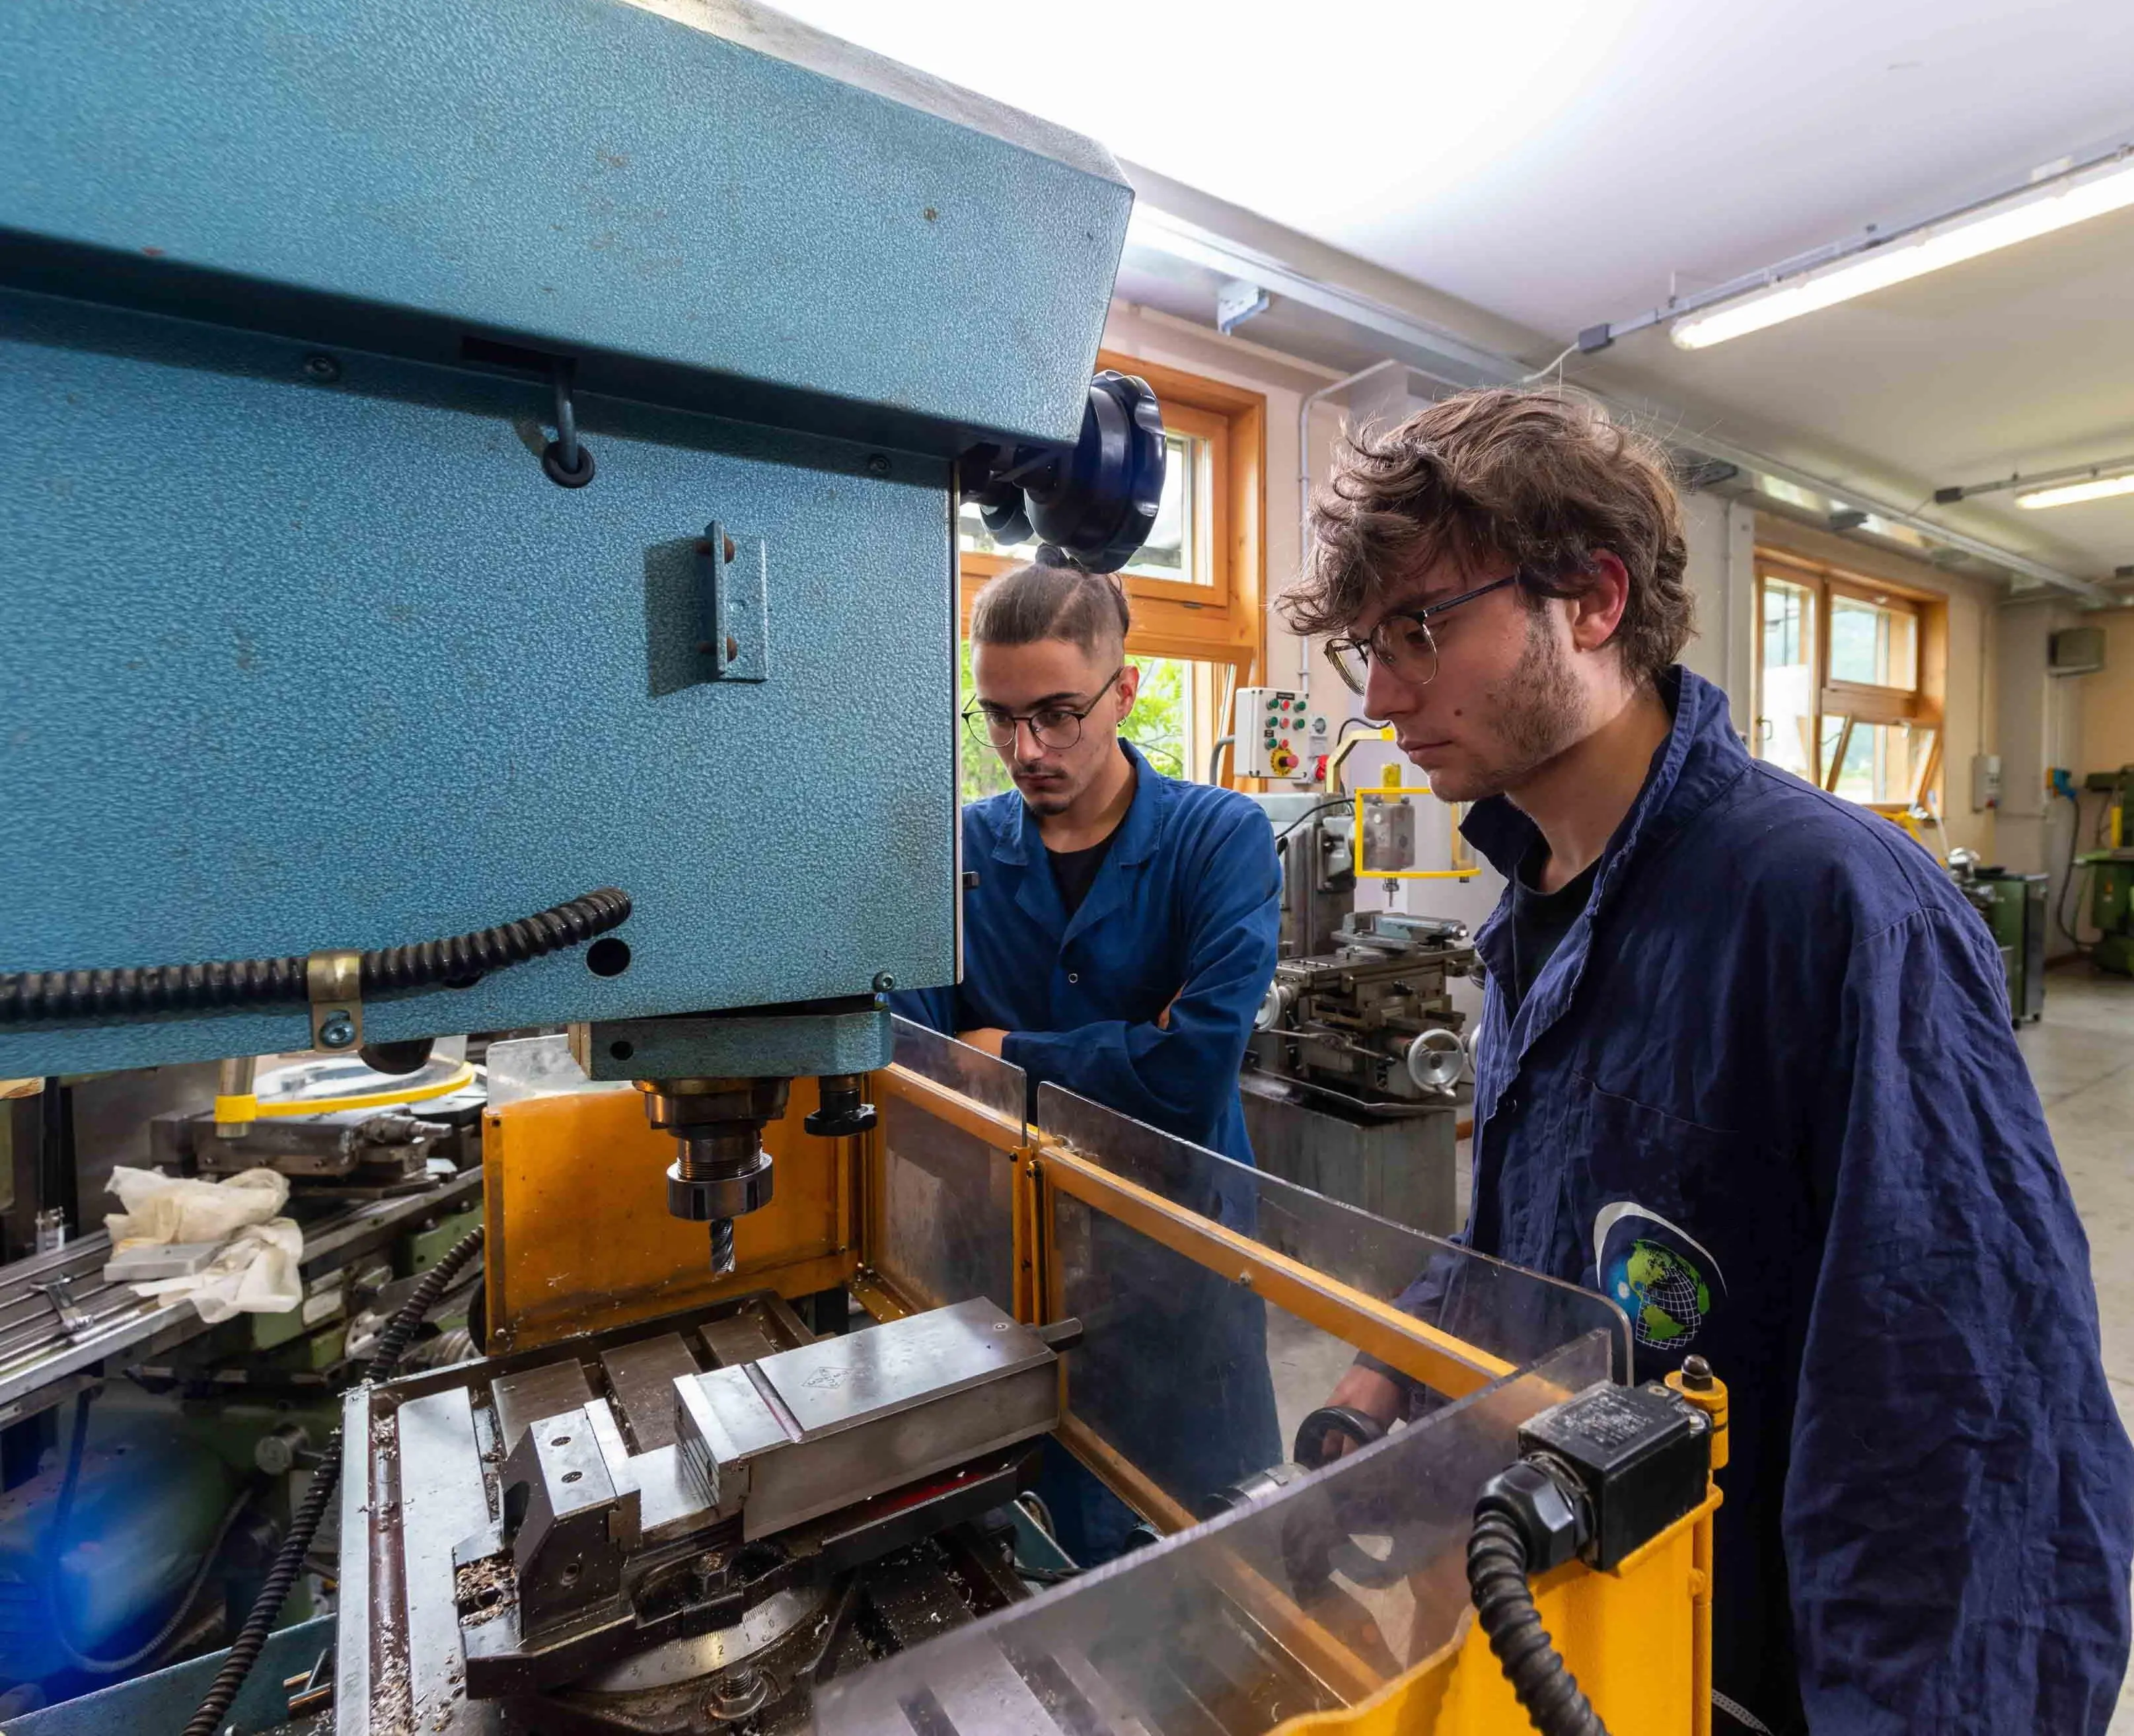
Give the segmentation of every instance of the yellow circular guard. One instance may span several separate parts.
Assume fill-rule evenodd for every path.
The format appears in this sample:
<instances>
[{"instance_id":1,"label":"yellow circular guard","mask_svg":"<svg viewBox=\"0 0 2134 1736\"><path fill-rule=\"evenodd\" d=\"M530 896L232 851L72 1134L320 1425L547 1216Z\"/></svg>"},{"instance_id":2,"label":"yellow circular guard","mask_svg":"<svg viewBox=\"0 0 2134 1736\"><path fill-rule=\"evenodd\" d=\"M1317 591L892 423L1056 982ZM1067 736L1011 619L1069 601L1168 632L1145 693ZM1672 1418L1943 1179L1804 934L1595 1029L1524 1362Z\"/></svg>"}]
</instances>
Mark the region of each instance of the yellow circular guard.
<instances>
[{"instance_id":1,"label":"yellow circular guard","mask_svg":"<svg viewBox=\"0 0 2134 1736\"><path fill-rule=\"evenodd\" d=\"M248 1121L256 1118L296 1116L391 1107L437 1098L462 1091L474 1083L477 1073L473 1064L463 1062L446 1078L422 1084L331 1097L258 1101L256 1097L216 1097L214 1114L218 1124Z\"/></svg>"}]
</instances>

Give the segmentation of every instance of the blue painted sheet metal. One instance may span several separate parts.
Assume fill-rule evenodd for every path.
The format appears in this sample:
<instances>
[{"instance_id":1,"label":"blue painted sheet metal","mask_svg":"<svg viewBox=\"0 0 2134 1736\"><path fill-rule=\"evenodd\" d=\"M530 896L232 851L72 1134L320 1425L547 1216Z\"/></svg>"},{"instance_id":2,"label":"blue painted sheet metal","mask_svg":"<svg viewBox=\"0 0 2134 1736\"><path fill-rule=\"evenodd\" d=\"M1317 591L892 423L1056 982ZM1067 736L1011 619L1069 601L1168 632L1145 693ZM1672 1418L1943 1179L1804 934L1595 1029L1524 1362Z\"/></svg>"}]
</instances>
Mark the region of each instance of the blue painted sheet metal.
<instances>
[{"instance_id":1,"label":"blue painted sheet metal","mask_svg":"<svg viewBox=\"0 0 2134 1736\"><path fill-rule=\"evenodd\" d=\"M895 1051L891 1016L885 1004L874 1010L839 1014L782 1014L761 1017L739 1015L708 1019L672 1015L657 1020L596 1022L572 1029L572 1054L589 1078L596 1080L763 1076L790 1077L863 1073L890 1065Z\"/></svg>"},{"instance_id":2,"label":"blue painted sheet metal","mask_svg":"<svg viewBox=\"0 0 2134 1736\"><path fill-rule=\"evenodd\" d=\"M669 403L693 374L728 381L749 419L825 429L777 393L838 402L855 437L890 437L946 455L973 428L1065 441L1076 434L1132 195L1094 150L1072 163L617 0L437 5L430 0L203 0L145 7L130 0L9 0L0 12L0 221L16 282L439 359L465 329L587 354L581 378ZM859 433L856 405L896 412Z\"/></svg>"},{"instance_id":3,"label":"blue painted sheet metal","mask_svg":"<svg viewBox=\"0 0 2134 1736\"><path fill-rule=\"evenodd\" d=\"M954 976L954 621L946 465L900 454L879 476L867 449L592 398L580 410L599 475L582 490L559 489L538 469L540 388L344 352L337 383L306 383L303 345L17 295L0 298L0 535L10 574L0 593L1 969L109 967L403 943L512 919L605 884L632 894L630 970L601 978L573 952L493 975L474 988L370 1005L374 1039L867 994L881 972L910 986ZM0 1037L0 1075L131 1066L303 1045L302 1011ZM693 538L712 518L765 542L771 679L757 684L699 679Z\"/></svg>"},{"instance_id":4,"label":"blue painted sheet metal","mask_svg":"<svg viewBox=\"0 0 2134 1736\"><path fill-rule=\"evenodd\" d=\"M12 1719L0 1725L0 1736L147 1736L147 1733L176 1730L193 1714L229 1654L225 1649ZM335 1618L329 1614L277 1630L269 1635L224 1726L244 1736L276 1729L287 1723L288 1677L308 1673L335 1641Z\"/></svg>"}]
</instances>

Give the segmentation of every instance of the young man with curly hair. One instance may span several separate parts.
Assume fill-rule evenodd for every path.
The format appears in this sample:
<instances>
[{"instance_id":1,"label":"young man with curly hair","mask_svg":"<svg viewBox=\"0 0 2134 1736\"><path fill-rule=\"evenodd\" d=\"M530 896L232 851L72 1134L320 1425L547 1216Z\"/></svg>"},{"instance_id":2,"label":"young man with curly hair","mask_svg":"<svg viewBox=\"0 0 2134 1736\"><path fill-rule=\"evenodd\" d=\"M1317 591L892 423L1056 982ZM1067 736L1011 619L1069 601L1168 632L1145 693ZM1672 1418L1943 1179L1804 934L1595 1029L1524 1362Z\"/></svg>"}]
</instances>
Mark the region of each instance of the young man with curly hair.
<instances>
[{"instance_id":1,"label":"young man with curly hair","mask_svg":"<svg viewBox=\"0 0 2134 1736\"><path fill-rule=\"evenodd\" d=\"M1498 389L1446 398L1389 431L1353 436L1316 509L1314 563L1286 609L1299 631L1330 634L1329 654L1444 800L1473 803L1464 831L1509 884L1476 939L1488 975L1477 1046L1474 1195L1465 1238L1475 1250L1602 1291L1629 1314L1639 1380L1703 1355L1731 1389L1731 1454L1717 1522L1715 1729L1837 1735L2105 1731L2127 1660L2134 1462L2104 1377L2086 1242L2011 1026L1996 946L1930 856L1889 822L1751 757L1732 727L1725 695L1676 663L1692 629L1679 504L1659 451L1588 404L1559 395ZM1334 1396L1390 1423L1422 1401L1390 1371L1361 1361ZM1444 1300L1427 1274L1403 1302L1421 1313Z\"/></svg>"}]
</instances>

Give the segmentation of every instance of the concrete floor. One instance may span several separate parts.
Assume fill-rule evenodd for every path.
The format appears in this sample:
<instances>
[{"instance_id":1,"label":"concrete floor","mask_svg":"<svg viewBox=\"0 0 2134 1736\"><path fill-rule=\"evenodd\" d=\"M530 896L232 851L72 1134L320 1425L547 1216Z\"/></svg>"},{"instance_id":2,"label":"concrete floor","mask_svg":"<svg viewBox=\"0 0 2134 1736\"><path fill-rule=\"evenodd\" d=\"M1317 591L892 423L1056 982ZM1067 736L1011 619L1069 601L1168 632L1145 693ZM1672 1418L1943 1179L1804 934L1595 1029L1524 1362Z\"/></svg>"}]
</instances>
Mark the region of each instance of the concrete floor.
<instances>
[{"instance_id":1,"label":"concrete floor","mask_svg":"<svg viewBox=\"0 0 2134 1736\"><path fill-rule=\"evenodd\" d=\"M2134 981L2095 973L2084 966L2050 974L2042 1019L2020 1033L2018 1040L2040 1097L2059 1157L2088 1233L2100 1313L2104 1363L2123 1422L2134 1432L2134 1169L2128 1159L2134 1152ZM2134 1736L2134 1681L2122 1690L2110 1736Z\"/></svg>"}]
</instances>

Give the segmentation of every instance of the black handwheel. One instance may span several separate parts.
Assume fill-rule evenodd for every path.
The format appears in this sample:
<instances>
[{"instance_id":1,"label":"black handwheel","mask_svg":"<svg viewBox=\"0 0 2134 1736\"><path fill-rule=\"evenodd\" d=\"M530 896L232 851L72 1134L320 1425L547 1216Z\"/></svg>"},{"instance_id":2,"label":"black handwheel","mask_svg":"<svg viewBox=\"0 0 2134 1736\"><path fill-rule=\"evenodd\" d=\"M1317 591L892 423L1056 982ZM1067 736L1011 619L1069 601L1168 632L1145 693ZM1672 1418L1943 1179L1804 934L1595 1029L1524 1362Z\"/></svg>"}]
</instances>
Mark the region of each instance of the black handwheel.
<instances>
[{"instance_id":1,"label":"black handwheel","mask_svg":"<svg viewBox=\"0 0 2134 1736\"><path fill-rule=\"evenodd\" d=\"M1314 1411L1303 1419L1295 1438L1292 1454L1294 1462L1313 1470L1333 1461L1327 1450L1331 1437L1344 1436L1357 1447L1369 1446L1384 1436L1387 1426L1365 1413L1347 1406L1325 1406Z\"/></svg>"},{"instance_id":2,"label":"black handwheel","mask_svg":"<svg viewBox=\"0 0 2134 1736\"><path fill-rule=\"evenodd\" d=\"M1166 475L1166 446L1160 407L1152 389L1142 379L1108 370L1093 379L1079 438L1066 461L1031 480L1025 488L1030 522L1036 535L1089 571L1114 571L1126 565L1146 542L1156 523Z\"/></svg>"},{"instance_id":3,"label":"black handwheel","mask_svg":"<svg viewBox=\"0 0 2134 1736\"><path fill-rule=\"evenodd\" d=\"M1005 547L1036 538L1050 559L1094 572L1113 572L1124 567L1145 544L1156 523L1166 475L1166 449L1160 406L1151 388L1140 379L1107 369L1091 380L1080 431L1072 446L981 445L969 449L957 461L957 485L966 503L976 505L991 537Z\"/></svg>"}]
</instances>

